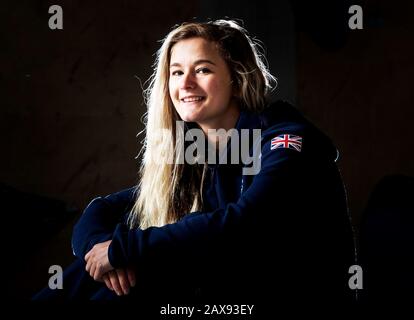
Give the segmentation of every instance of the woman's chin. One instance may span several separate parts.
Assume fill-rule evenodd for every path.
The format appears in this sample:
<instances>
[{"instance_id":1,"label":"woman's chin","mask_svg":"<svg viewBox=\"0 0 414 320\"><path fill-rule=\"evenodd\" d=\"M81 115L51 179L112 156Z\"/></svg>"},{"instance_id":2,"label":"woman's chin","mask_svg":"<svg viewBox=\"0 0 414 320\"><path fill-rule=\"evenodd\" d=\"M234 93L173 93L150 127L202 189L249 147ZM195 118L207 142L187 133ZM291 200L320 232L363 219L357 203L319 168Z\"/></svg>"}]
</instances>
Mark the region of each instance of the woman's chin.
<instances>
[{"instance_id":1,"label":"woman's chin","mask_svg":"<svg viewBox=\"0 0 414 320\"><path fill-rule=\"evenodd\" d=\"M186 114L181 116L182 120L186 122L197 122L202 118L198 115L194 114Z\"/></svg>"}]
</instances>

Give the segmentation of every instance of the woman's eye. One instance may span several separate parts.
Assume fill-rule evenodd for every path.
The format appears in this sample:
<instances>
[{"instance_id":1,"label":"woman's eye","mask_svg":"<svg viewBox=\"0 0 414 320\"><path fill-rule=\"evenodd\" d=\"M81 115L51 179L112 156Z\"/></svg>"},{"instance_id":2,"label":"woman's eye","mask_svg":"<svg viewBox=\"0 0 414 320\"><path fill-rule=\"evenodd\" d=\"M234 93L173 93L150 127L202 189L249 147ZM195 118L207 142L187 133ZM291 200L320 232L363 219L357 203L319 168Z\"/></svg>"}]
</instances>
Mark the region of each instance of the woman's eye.
<instances>
[{"instance_id":1,"label":"woman's eye","mask_svg":"<svg viewBox=\"0 0 414 320\"><path fill-rule=\"evenodd\" d=\"M183 73L183 72L179 70L174 70L176 71L172 71L171 74L174 76L182 75Z\"/></svg>"},{"instance_id":2,"label":"woman's eye","mask_svg":"<svg viewBox=\"0 0 414 320\"><path fill-rule=\"evenodd\" d=\"M196 70L197 73L206 74L206 73L210 73L211 71L207 68L200 68Z\"/></svg>"}]
</instances>

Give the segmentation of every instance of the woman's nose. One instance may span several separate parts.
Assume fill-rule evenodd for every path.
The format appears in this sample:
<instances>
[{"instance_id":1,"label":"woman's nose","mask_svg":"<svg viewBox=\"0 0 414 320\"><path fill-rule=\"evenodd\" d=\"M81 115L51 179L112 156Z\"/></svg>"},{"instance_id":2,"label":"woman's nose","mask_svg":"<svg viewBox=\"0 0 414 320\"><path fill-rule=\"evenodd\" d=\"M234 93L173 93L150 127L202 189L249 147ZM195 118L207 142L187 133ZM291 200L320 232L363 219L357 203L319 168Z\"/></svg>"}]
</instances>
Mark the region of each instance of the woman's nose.
<instances>
[{"instance_id":1,"label":"woman's nose","mask_svg":"<svg viewBox=\"0 0 414 320\"><path fill-rule=\"evenodd\" d=\"M182 89L195 88L196 86L196 82L194 76L191 72L187 72L183 74L181 78L180 88Z\"/></svg>"}]
</instances>

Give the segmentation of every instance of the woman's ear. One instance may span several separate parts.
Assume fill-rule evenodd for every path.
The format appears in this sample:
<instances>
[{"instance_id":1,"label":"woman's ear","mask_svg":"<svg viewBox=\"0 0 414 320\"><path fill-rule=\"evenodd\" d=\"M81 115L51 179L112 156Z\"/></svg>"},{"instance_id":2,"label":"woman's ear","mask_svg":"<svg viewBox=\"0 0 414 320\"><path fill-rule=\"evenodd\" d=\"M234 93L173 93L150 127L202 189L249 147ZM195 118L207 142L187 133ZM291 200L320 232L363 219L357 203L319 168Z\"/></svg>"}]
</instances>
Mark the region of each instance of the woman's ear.
<instances>
[{"instance_id":1,"label":"woman's ear","mask_svg":"<svg viewBox=\"0 0 414 320\"><path fill-rule=\"evenodd\" d=\"M239 85L237 80L233 80L230 82L232 86L232 96L235 98L240 98L241 94L240 85Z\"/></svg>"}]
</instances>

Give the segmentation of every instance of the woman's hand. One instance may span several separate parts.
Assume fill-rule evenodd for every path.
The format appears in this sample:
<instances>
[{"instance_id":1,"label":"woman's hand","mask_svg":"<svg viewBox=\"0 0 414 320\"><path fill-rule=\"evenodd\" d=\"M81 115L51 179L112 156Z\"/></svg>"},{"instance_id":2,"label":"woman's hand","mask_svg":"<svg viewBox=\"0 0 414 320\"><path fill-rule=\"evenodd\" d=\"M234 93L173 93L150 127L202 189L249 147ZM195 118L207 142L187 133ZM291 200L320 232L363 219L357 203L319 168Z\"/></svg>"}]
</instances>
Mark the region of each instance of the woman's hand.
<instances>
[{"instance_id":1,"label":"woman's hand","mask_svg":"<svg viewBox=\"0 0 414 320\"><path fill-rule=\"evenodd\" d=\"M97 281L102 281L102 276L108 272L114 269L111 265L109 261L108 254L108 248L112 240L109 240L104 242L97 244L85 255L86 267L86 271Z\"/></svg>"},{"instance_id":2,"label":"woman's hand","mask_svg":"<svg viewBox=\"0 0 414 320\"><path fill-rule=\"evenodd\" d=\"M136 279L135 276L135 272L130 268L125 269L118 269L112 270L105 274L104 274L102 278L109 290L115 291L118 296L125 295L129 293L130 287L134 287Z\"/></svg>"}]
</instances>

